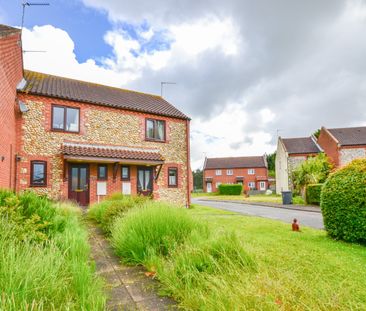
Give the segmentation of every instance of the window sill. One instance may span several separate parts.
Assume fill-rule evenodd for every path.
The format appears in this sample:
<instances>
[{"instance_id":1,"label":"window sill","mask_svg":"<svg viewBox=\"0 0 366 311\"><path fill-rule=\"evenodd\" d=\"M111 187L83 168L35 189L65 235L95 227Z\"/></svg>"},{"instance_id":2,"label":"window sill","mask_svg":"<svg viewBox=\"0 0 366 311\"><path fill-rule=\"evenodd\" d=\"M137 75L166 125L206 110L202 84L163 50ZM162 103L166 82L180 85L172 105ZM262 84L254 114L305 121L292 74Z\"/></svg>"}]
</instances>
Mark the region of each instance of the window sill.
<instances>
[{"instance_id":1,"label":"window sill","mask_svg":"<svg viewBox=\"0 0 366 311\"><path fill-rule=\"evenodd\" d=\"M145 138L145 141L152 142L162 143L166 143L168 141L164 140L159 140L147 138Z\"/></svg>"},{"instance_id":2,"label":"window sill","mask_svg":"<svg viewBox=\"0 0 366 311\"><path fill-rule=\"evenodd\" d=\"M29 187L33 187L42 188L42 187L45 188L48 186L46 184L38 185L30 184Z\"/></svg>"},{"instance_id":3,"label":"window sill","mask_svg":"<svg viewBox=\"0 0 366 311\"><path fill-rule=\"evenodd\" d=\"M51 132L67 133L68 134L80 134L80 130L76 132L77 131L68 131L60 129L55 129L51 128Z\"/></svg>"}]
</instances>

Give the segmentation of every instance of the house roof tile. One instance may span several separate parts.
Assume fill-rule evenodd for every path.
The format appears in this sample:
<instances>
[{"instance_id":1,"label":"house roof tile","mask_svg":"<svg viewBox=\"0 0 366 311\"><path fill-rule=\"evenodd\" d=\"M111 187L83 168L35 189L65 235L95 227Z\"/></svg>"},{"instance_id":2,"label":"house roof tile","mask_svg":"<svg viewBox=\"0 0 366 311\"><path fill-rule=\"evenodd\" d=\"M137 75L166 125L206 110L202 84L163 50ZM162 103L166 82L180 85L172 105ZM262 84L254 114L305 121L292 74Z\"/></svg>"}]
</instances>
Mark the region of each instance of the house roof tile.
<instances>
[{"instance_id":1,"label":"house roof tile","mask_svg":"<svg viewBox=\"0 0 366 311\"><path fill-rule=\"evenodd\" d=\"M64 142L62 146L62 154L67 156L82 157L101 158L105 158L127 160L150 161L163 161L164 159L160 153L156 150L150 149L134 148L118 146L104 145L85 144L79 143L72 143Z\"/></svg>"},{"instance_id":2,"label":"house roof tile","mask_svg":"<svg viewBox=\"0 0 366 311\"><path fill-rule=\"evenodd\" d=\"M214 158L207 158L206 160L204 169L220 169L243 168L253 168L266 167L266 164L263 156L252 156L248 157L236 157Z\"/></svg>"},{"instance_id":3,"label":"house roof tile","mask_svg":"<svg viewBox=\"0 0 366 311\"><path fill-rule=\"evenodd\" d=\"M328 129L329 132L338 140L339 144L343 146L358 145L366 145L366 127L352 127L348 128L338 128Z\"/></svg>"},{"instance_id":4,"label":"house roof tile","mask_svg":"<svg viewBox=\"0 0 366 311\"><path fill-rule=\"evenodd\" d=\"M142 93L124 89L71 79L42 73L26 70L24 71L27 84L21 92L27 93L35 95L40 95L101 105L117 108L148 113L182 119L189 119L188 117L160 96Z\"/></svg>"},{"instance_id":5,"label":"house roof tile","mask_svg":"<svg viewBox=\"0 0 366 311\"><path fill-rule=\"evenodd\" d=\"M11 27L6 25L0 24L0 37L4 37L12 34L19 33L21 30L17 28Z\"/></svg>"},{"instance_id":6,"label":"house roof tile","mask_svg":"<svg viewBox=\"0 0 366 311\"><path fill-rule=\"evenodd\" d=\"M317 153L321 152L321 151L318 146L312 138L313 137L300 137L298 138L281 138L286 150L289 154L310 154Z\"/></svg>"}]
</instances>

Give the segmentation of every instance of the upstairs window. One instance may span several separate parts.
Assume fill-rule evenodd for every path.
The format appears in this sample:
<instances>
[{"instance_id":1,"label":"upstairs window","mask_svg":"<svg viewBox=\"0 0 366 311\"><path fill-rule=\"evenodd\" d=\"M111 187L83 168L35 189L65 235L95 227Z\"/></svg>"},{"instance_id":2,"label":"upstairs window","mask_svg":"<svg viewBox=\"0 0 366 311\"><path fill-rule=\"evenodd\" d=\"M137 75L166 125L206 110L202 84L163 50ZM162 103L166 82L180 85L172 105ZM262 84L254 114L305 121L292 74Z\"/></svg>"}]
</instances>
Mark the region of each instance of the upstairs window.
<instances>
[{"instance_id":1,"label":"upstairs window","mask_svg":"<svg viewBox=\"0 0 366 311\"><path fill-rule=\"evenodd\" d=\"M107 164L101 164L99 165L98 166L98 172L97 176L98 180L107 180L108 176L108 168Z\"/></svg>"},{"instance_id":2,"label":"upstairs window","mask_svg":"<svg viewBox=\"0 0 366 311\"><path fill-rule=\"evenodd\" d=\"M30 182L31 186L46 186L47 182L47 162L45 161L31 161L31 178Z\"/></svg>"},{"instance_id":3,"label":"upstairs window","mask_svg":"<svg viewBox=\"0 0 366 311\"><path fill-rule=\"evenodd\" d=\"M229 176L233 175L233 170L232 169L228 169L226 173L227 173L228 177Z\"/></svg>"},{"instance_id":4,"label":"upstairs window","mask_svg":"<svg viewBox=\"0 0 366 311\"><path fill-rule=\"evenodd\" d=\"M248 169L248 175L254 175L255 173L255 169Z\"/></svg>"},{"instance_id":5,"label":"upstairs window","mask_svg":"<svg viewBox=\"0 0 366 311\"><path fill-rule=\"evenodd\" d=\"M148 140L161 141L165 141L165 121L162 120L146 119L146 139Z\"/></svg>"},{"instance_id":6,"label":"upstairs window","mask_svg":"<svg viewBox=\"0 0 366 311\"><path fill-rule=\"evenodd\" d=\"M216 173L215 171L216 176L221 176L222 175L222 171L220 170L216 170Z\"/></svg>"},{"instance_id":7,"label":"upstairs window","mask_svg":"<svg viewBox=\"0 0 366 311\"><path fill-rule=\"evenodd\" d=\"M169 168L168 171L168 186L171 187L177 187L178 185L178 172L177 168Z\"/></svg>"},{"instance_id":8,"label":"upstairs window","mask_svg":"<svg viewBox=\"0 0 366 311\"><path fill-rule=\"evenodd\" d=\"M62 106L53 105L52 108L52 129L57 131L74 132L79 132L79 112L80 114L79 108L74 108Z\"/></svg>"}]
</instances>

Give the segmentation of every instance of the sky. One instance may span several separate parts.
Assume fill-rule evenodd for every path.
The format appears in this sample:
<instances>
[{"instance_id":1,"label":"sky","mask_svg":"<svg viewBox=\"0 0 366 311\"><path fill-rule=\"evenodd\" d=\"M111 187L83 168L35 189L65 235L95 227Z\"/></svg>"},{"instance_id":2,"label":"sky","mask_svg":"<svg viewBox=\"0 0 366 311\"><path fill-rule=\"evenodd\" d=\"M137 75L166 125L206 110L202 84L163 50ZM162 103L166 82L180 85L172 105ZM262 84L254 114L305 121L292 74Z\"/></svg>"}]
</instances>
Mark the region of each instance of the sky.
<instances>
[{"instance_id":1,"label":"sky","mask_svg":"<svg viewBox=\"0 0 366 311\"><path fill-rule=\"evenodd\" d=\"M167 81L177 83L164 86L163 97L191 118L191 157L193 170L202 167L205 157L240 156L261 155L275 151L277 136L287 137L308 136L323 125L328 128L366 125L366 0L224 0L154 0L47 0L51 5L26 7L23 37L24 50L41 50L46 52L25 52L24 65L28 69L160 95L160 82ZM16 26L21 24L22 0L0 0L0 23Z\"/></svg>"}]
</instances>

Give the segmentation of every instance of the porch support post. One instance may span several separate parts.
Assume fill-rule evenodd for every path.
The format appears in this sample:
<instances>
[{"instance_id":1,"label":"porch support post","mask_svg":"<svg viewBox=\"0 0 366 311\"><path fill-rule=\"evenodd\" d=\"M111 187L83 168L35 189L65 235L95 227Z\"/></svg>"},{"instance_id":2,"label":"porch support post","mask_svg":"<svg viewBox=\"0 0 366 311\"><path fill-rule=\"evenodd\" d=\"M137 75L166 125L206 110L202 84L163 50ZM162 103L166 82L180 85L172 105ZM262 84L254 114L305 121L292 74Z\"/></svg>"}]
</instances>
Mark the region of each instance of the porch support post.
<instances>
[{"instance_id":1,"label":"porch support post","mask_svg":"<svg viewBox=\"0 0 366 311\"><path fill-rule=\"evenodd\" d=\"M157 181L158 178L160 174L162 168L162 164L161 164L157 166L156 165L155 174L154 180Z\"/></svg>"},{"instance_id":2,"label":"porch support post","mask_svg":"<svg viewBox=\"0 0 366 311\"><path fill-rule=\"evenodd\" d=\"M63 180L64 182L68 180L67 175L67 173L68 163L66 159L63 159Z\"/></svg>"},{"instance_id":3,"label":"porch support post","mask_svg":"<svg viewBox=\"0 0 366 311\"><path fill-rule=\"evenodd\" d=\"M118 169L118 162L117 162L113 164L113 182L117 181L116 180L117 173Z\"/></svg>"}]
</instances>

